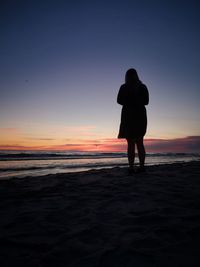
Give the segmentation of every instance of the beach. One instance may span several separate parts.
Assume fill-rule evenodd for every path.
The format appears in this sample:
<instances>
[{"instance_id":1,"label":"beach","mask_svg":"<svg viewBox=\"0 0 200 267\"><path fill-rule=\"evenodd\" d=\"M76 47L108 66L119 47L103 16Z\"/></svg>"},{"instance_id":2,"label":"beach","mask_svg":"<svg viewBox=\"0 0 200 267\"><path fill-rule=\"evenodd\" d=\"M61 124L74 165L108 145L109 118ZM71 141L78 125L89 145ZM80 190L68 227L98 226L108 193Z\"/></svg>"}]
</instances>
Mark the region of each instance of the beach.
<instances>
[{"instance_id":1,"label":"beach","mask_svg":"<svg viewBox=\"0 0 200 267\"><path fill-rule=\"evenodd\" d=\"M140 173L129 175L126 167L117 167L73 173L50 174L45 176L35 177L18 178L0 181L0 266L52 267L67 266L73 267L84 266L90 267L125 266L200 266L200 161L149 166L146 173Z\"/></svg>"}]
</instances>

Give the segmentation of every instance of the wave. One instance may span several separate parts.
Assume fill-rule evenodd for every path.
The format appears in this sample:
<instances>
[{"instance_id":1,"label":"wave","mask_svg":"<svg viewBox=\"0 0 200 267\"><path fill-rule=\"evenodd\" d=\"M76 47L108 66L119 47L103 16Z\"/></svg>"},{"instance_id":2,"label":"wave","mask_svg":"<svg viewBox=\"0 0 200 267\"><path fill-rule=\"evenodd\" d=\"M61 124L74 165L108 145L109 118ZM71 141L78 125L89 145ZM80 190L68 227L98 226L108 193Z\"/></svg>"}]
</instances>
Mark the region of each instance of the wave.
<instances>
[{"instance_id":1,"label":"wave","mask_svg":"<svg viewBox=\"0 0 200 267\"><path fill-rule=\"evenodd\" d=\"M111 152L107 153L103 152L93 153L87 153L75 152L77 153L61 152L16 152L6 153L0 152L0 160L40 160L59 159L89 159L94 158L92 159L105 158L118 158L125 157L127 153L118 153L114 152L114 153Z\"/></svg>"},{"instance_id":2,"label":"wave","mask_svg":"<svg viewBox=\"0 0 200 267\"><path fill-rule=\"evenodd\" d=\"M123 167L128 166L128 162L126 153L84 153L83 152L79 153L60 152L56 153L52 152L45 153L39 152L40 153L35 152L31 153L31 152L4 153L1 153L0 166L0 180L15 177L31 176L35 176L47 174L64 172L64 173L81 171L94 169L118 167ZM146 165L172 164L178 162L186 162L200 160L200 154L194 153L151 153L147 154ZM136 165L139 164L138 159L136 161ZM6 156L10 156L5 160Z\"/></svg>"},{"instance_id":3,"label":"wave","mask_svg":"<svg viewBox=\"0 0 200 267\"><path fill-rule=\"evenodd\" d=\"M115 167L116 165L116 163L108 163L102 162L104 163L91 163L72 165L62 165L64 164L51 165L45 166L47 165L42 166L38 166L22 167L16 167L0 168L0 171L3 172L7 172L24 171L28 171L41 170L59 169L71 169L88 168L96 168L111 167ZM117 166L125 166L128 164L122 163L118 163Z\"/></svg>"},{"instance_id":4,"label":"wave","mask_svg":"<svg viewBox=\"0 0 200 267\"><path fill-rule=\"evenodd\" d=\"M123 158L127 156L125 152L92 152L94 153L88 152L77 152L73 153L65 152L30 152L32 151L24 152L4 152L0 151L0 161L8 161L13 160L17 161L24 160L54 160L59 159L66 160L87 159L119 158ZM200 153L147 153L147 157L178 157L200 157Z\"/></svg>"},{"instance_id":5,"label":"wave","mask_svg":"<svg viewBox=\"0 0 200 267\"><path fill-rule=\"evenodd\" d=\"M147 155L145 156L150 157L164 157L162 156L167 157L194 157L192 156L196 157L200 157L200 153L187 153L179 152L180 153L169 152L171 153L167 152L165 153L147 153Z\"/></svg>"}]
</instances>

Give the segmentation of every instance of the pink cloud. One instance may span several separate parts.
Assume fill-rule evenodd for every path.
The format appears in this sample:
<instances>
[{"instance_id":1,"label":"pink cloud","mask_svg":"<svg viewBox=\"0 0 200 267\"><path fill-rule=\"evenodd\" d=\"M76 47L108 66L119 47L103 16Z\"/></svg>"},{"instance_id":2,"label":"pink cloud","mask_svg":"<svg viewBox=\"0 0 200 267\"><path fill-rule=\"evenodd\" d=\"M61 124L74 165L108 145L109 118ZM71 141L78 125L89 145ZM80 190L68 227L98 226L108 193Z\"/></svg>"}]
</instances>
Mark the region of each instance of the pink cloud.
<instances>
[{"instance_id":1,"label":"pink cloud","mask_svg":"<svg viewBox=\"0 0 200 267\"><path fill-rule=\"evenodd\" d=\"M14 145L0 145L0 150L45 150L45 147L41 146L30 146Z\"/></svg>"},{"instance_id":2,"label":"pink cloud","mask_svg":"<svg viewBox=\"0 0 200 267\"><path fill-rule=\"evenodd\" d=\"M187 136L189 137L170 139L146 139L145 142L148 151L153 152L200 152L200 136Z\"/></svg>"},{"instance_id":3,"label":"pink cloud","mask_svg":"<svg viewBox=\"0 0 200 267\"><path fill-rule=\"evenodd\" d=\"M80 140L76 143L71 143L49 146L30 146L10 145L6 145L0 146L0 150L55 150L78 151L96 151L115 152L119 152L126 151L127 147L126 140L124 140L113 138L107 138L109 139L91 140ZM157 138L153 139L154 138L145 139L145 145L147 152L187 152L200 152L200 136L187 136L189 137L170 139L161 139Z\"/></svg>"},{"instance_id":4,"label":"pink cloud","mask_svg":"<svg viewBox=\"0 0 200 267\"><path fill-rule=\"evenodd\" d=\"M18 128L10 127L0 127L0 132L7 133L15 133L19 131L19 129Z\"/></svg>"}]
</instances>

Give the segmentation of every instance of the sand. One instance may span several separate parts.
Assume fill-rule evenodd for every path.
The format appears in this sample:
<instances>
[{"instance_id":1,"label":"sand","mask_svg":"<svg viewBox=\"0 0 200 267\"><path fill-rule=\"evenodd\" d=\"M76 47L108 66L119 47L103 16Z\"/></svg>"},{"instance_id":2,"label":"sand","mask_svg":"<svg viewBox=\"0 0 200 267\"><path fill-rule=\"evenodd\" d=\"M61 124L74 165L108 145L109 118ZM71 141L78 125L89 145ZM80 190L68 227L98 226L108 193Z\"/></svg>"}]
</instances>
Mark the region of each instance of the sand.
<instances>
[{"instance_id":1,"label":"sand","mask_svg":"<svg viewBox=\"0 0 200 267\"><path fill-rule=\"evenodd\" d=\"M0 266L52 267L69 266L105 267L110 266L164 266L200 266L200 162L192 162L148 167L147 173L128 175L127 168L116 167L111 169L95 170L73 174L61 174L32 178L15 179L0 182Z\"/></svg>"}]
</instances>

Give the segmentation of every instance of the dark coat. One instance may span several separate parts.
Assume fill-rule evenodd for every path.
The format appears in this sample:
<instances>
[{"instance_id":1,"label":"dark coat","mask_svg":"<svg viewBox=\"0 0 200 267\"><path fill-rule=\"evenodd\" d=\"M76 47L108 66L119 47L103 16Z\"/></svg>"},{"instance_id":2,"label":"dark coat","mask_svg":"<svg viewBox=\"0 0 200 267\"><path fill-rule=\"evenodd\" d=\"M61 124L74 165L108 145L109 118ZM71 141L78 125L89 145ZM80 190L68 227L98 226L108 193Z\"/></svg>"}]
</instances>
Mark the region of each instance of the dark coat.
<instances>
[{"instance_id":1,"label":"dark coat","mask_svg":"<svg viewBox=\"0 0 200 267\"><path fill-rule=\"evenodd\" d=\"M146 86L140 82L138 82L137 85L131 85L123 84L120 88L117 99L117 101L121 106L122 104L121 120L119 133L118 138L126 138L136 139L144 136L146 132L147 126L147 118L145 105L148 105L149 101L149 95L148 90Z\"/></svg>"}]
</instances>

